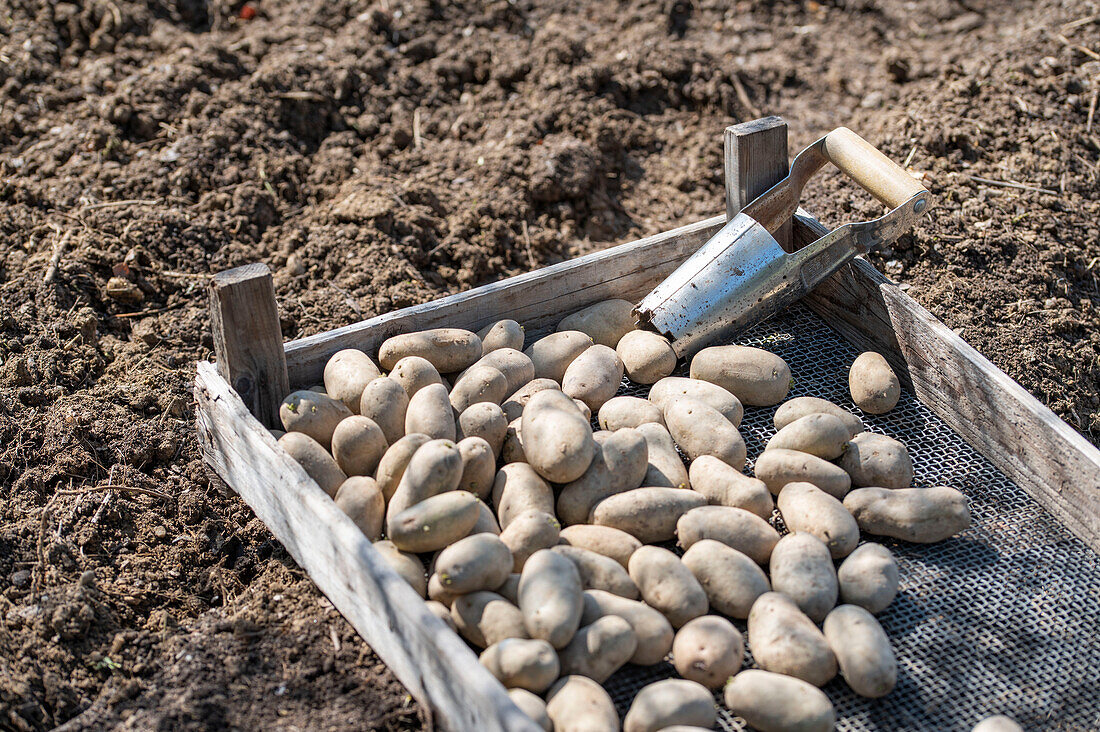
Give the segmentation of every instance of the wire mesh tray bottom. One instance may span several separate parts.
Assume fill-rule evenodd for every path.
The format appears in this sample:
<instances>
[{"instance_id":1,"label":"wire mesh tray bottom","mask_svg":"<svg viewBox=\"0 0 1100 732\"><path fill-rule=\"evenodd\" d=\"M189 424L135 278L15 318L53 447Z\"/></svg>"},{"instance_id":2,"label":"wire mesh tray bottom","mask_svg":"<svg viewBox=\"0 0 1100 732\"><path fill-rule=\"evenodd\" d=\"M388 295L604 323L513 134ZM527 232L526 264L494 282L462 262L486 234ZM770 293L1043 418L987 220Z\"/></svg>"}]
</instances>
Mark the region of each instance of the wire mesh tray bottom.
<instances>
[{"instance_id":1,"label":"wire mesh tray bottom","mask_svg":"<svg viewBox=\"0 0 1100 732\"><path fill-rule=\"evenodd\" d=\"M839 730L968 730L987 715L1006 714L1028 729L1100 730L1100 562L1094 553L906 390L897 407L885 416L861 415L850 400L847 372L858 351L803 305L796 305L780 316L761 324L735 342L776 352L788 362L794 379L789 396L821 396L862 416L869 431L884 433L905 442L913 459L917 486L947 484L964 492L970 500L973 522L970 530L941 544L915 545L882 540L897 556L901 577L900 594L879 618L892 643L898 662L898 686L883 700L856 697L839 677L823 688L836 706ZM625 666L605 684L621 714L625 714L636 692L647 683L676 675L669 663L649 667ZM774 408L747 408L740 430L748 446L750 466L774 431ZM718 693L720 730L747 730L745 723L725 708ZM626 381L619 393L645 397L649 388ZM734 621L744 634L746 623ZM688 375L683 364L676 375ZM752 667L750 653L744 667Z\"/></svg>"}]
</instances>

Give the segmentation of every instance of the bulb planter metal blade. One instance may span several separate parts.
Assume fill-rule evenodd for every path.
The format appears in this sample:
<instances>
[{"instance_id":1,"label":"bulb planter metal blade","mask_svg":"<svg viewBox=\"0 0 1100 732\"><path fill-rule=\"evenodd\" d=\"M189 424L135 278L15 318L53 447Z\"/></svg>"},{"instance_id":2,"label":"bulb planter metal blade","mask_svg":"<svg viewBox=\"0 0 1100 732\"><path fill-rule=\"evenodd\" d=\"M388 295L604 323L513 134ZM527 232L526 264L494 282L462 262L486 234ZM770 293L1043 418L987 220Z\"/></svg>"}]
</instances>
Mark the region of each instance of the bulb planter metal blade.
<instances>
[{"instance_id":1,"label":"bulb planter metal blade","mask_svg":"<svg viewBox=\"0 0 1100 732\"><path fill-rule=\"evenodd\" d=\"M717 340L730 338L796 301L857 255L865 254L897 239L929 208L930 193L894 162L847 128L838 128L801 151L793 160L789 176L753 201L641 301L634 311L641 326L667 336L678 356L688 355ZM845 224L793 253L786 253L771 234L795 214L804 185L829 161L893 210L871 221Z\"/></svg>"}]
</instances>

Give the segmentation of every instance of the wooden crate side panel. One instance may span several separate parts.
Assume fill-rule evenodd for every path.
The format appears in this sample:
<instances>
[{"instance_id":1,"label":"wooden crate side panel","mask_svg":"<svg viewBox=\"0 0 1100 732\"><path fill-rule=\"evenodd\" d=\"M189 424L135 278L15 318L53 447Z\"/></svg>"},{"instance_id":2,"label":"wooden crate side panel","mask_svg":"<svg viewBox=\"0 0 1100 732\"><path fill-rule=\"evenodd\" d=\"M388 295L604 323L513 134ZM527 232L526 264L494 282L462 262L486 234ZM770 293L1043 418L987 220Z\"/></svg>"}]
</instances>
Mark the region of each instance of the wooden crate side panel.
<instances>
[{"instance_id":1,"label":"wooden crate side panel","mask_svg":"<svg viewBox=\"0 0 1100 732\"><path fill-rule=\"evenodd\" d=\"M1094 550L1100 553L1100 451L1022 387L861 258L856 260L824 283L805 299L810 307L858 348L882 352L917 397L974 447ZM795 240L815 237L826 230L816 220L801 218L795 222Z\"/></svg>"},{"instance_id":2,"label":"wooden crate side panel","mask_svg":"<svg viewBox=\"0 0 1100 732\"><path fill-rule=\"evenodd\" d=\"M393 335L413 330L449 326L476 330L501 318L515 319L533 332L553 326L565 315L591 303L610 298L638 300L704 243L725 223L725 216L720 215L703 221L480 287L428 303L399 310L324 333L290 342L285 346L291 388L297 388L320 382L324 365L331 355L342 348L358 348L374 356L381 342Z\"/></svg>"},{"instance_id":3,"label":"wooden crate side panel","mask_svg":"<svg viewBox=\"0 0 1100 732\"><path fill-rule=\"evenodd\" d=\"M251 414L210 362L199 362L196 384L197 421L204 458L241 496L348 621L386 663L414 697L431 710L442 727L459 732L471 729L516 732L536 732L537 726L512 703L502 686L482 667L469 647L428 610L416 592L388 566L364 535L290 456L280 449L272 436Z\"/></svg>"}]
</instances>

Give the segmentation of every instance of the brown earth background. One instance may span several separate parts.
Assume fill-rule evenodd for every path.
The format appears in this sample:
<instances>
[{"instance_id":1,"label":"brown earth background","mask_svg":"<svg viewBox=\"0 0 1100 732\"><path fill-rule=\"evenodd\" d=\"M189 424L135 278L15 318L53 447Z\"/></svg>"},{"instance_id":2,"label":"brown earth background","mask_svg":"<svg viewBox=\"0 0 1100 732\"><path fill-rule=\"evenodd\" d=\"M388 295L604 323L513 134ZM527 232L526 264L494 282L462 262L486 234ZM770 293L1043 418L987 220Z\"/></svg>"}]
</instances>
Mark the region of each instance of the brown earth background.
<instances>
[{"instance_id":1,"label":"brown earth background","mask_svg":"<svg viewBox=\"0 0 1100 732\"><path fill-rule=\"evenodd\" d=\"M83 3L0 0L0 729L83 729L419 729L432 723L239 499L210 482L199 459L190 393L195 361L212 357L204 290L209 273L257 260L273 268L286 339L311 334L715 214L722 208L721 129L733 122L779 113L791 124L792 151L844 123L922 176L937 205L912 234L872 259L883 271L1092 441L1100 439L1100 251L1097 192L1100 7L1077 0L1003 3L977 0L786 2L597 1L259 0L248 6L229 0L92 0ZM828 224L871 215L876 205L834 176L813 185L804 203Z\"/></svg>"}]
</instances>

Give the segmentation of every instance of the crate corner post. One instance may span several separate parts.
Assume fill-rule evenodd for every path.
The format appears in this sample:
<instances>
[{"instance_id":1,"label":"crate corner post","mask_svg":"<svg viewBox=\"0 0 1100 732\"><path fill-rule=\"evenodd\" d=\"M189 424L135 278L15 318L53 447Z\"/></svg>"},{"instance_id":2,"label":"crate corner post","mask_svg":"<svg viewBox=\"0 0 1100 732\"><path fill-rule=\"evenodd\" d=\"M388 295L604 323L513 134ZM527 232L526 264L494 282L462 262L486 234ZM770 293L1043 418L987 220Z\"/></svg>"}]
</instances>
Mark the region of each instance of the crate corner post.
<instances>
[{"instance_id":1,"label":"crate corner post","mask_svg":"<svg viewBox=\"0 0 1100 732\"><path fill-rule=\"evenodd\" d=\"M288 370L272 276L267 264L255 263L215 273L209 285L211 327L218 372L237 393L253 415L266 427L278 426L279 420L279 404L289 391Z\"/></svg>"}]
</instances>

